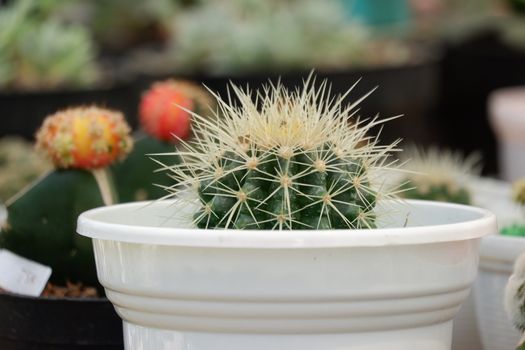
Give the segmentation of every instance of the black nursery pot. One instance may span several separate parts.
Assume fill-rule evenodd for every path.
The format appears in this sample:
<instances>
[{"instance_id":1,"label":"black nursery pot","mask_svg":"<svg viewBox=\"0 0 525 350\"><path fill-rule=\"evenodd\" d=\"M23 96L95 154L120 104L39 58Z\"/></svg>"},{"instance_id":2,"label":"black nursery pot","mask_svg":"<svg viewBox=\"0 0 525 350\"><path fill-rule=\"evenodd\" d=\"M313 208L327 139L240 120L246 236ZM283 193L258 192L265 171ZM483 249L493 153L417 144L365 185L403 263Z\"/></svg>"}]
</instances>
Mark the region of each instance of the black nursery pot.
<instances>
[{"instance_id":1,"label":"black nursery pot","mask_svg":"<svg viewBox=\"0 0 525 350\"><path fill-rule=\"evenodd\" d=\"M84 89L69 89L46 91L0 91L0 110L2 121L0 125L0 137L6 135L18 135L29 139L33 137L36 131L41 125L46 116L64 108L80 105L89 105L93 104L122 111L132 127L136 126L136 106L138 102L138 96L134 95L136 91L131 83L122 82L117 84Z\"/></svg>"},{"instance_id":2,"label":"black nursery pot","mask_svg":"<svg viewBox=\"0 0 525 350\"><path fill-rule=\"evenodd\" d=\"M116 313L112 304L105 298L66 298L44 297L29 297L8 293L0 293L0 350L48 350L55 349L110 350L123 349L123 343L122 322Z\"/></svg>"}]
</instances>

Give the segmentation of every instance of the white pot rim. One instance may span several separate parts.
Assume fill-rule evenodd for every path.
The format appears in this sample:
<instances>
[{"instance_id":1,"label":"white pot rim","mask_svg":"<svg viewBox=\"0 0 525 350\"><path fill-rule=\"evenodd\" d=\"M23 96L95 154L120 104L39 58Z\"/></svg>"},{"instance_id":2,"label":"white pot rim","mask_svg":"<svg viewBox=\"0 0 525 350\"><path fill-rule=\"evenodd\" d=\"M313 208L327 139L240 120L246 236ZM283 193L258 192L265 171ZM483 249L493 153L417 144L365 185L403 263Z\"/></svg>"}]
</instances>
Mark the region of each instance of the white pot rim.
<instances>
[{"instance_id":1,"label":"white pot rim","mask_svg":"<svg viewBox=\"0 0 525 350\"><path fill-rule=\"evenodd\" d=\"M137 209L143 208L147 205L161 205L164 201L150 202L136 202L92 209L81 214L78 219L77 232L81 235L96 239L136 243L196 247L245 248L264 249L283 248L288 249L334 247L359 247L416 244L457 241L480 238L497 230L495 216L487 210L469 206L448 203L416 200L408 200L404 202L410 206L418 206L428 210L435 209L467 212L471 219L461 222L423 226L388 228L347 230L292 230L280 231L258 230L242 230L229 229L213 230L189 228L158 227L116 223L106 219L114 213L128 210L131 215L137 214Z\"/></svg>"},{"instance_id":2,"label":"white pot rim","mask_svg":"<svg viewBox=\"0 0 525 350\"><path fill-rule=\"evenodd\" d=\"M480 249L480 256L484 259L489 259L502 261L506 261L512 265L519 255L525 251L525 237L509 236L498 234L493 234L485 237L482 241Z\"/></svg>"}]
</instances>

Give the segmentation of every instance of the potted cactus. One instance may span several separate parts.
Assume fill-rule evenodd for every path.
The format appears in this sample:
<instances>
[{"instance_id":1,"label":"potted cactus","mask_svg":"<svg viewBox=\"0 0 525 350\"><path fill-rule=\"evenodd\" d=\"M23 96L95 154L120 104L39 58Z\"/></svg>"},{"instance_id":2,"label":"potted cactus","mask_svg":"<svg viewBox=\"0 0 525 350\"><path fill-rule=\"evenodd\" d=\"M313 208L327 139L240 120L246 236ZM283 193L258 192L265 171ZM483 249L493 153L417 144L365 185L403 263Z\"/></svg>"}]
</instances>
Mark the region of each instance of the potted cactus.
<instances>
[{"instance_id":1,"label":"potted cactus","mask_svg":"<svg viewBox=\"0 0 525 350\"><path fill-rule=\"evenodd\" d=\"M0 232L0 247L53 268L51 280L41 297L24 296L5 292L0 294L0 349L30 348L47 349L63 348L72 349L117 349L122 347L121 325L110 303L103 296L102 289L98 287L90 240L74 235L76 218L80 212L92 208L117 202L116 195L108 166L115 161L124 157L131 149L132 141L129 135L130 129L120 112L91 106L66 109L48 117L37 134L37 147L45 152L57 169L47 173L7 201L8 217Z\"/></svg>"},{"instance_id":2,"label":"potted cactus","mask_svg":"<svg viewBox=\"0 0 525 350\"><path fill-rule=\"evenodd\" d=\"M302 88L290 93L280 85L269 86L258 92L255 103L250 94L234 87L240 105L232 105L219 99L217 113L206 118L195 114L195 139L171 155L158 155L159 160L177 184L168 188L172 200L126 204L90 210L80 215L77 230L81 235L92 237L99 279L124 322L126 348L161 349L302 349L450 349L452 317L466 296L476 274L478 238L495 230L495 217L485 210L447 203L389 200L396 194L388 190L388 171L395 167L388 155L396 149L396 143L381 145L378 138L367 134L372 127L382 124L386 119L361 120L352 118L361 99L346 107L340 98L330 98L327 84L316 85L309 79ZM181 163L169 166L170 157L181 157Z\"/></svg>"}]
</instances>

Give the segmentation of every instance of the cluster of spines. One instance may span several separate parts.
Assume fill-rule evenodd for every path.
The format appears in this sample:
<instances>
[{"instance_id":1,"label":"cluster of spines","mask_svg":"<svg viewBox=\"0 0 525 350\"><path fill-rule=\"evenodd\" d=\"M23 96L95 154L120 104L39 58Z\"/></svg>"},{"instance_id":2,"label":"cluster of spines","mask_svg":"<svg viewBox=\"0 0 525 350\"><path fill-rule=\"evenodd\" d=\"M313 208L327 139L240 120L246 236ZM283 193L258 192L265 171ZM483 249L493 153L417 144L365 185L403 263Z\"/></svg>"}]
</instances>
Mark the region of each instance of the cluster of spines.
<instances>
[{"instance_id":1,"label":"cluster of spines","mask_svg":"<svg viewBox=\"0 0 525 350\"><path fill-rule=\"evenodd\" d=\"M419 148L410 144L405 149L400 160L403 165L403 177L401 186L405 189L403 196L407 198L429 200L442 201L463 204L470 204L472 195L468 185L471 180L480 173L480 158L478 154L474 153L466 157L460 153L447 150L443 150L433 147L426 149Z\"/></svg>"},{"instance_id":2,"label":"cluster of spines","mask_svg":"<svg viewBox=\"0 0 525 350\"><path fill-rule=\"evenodd\" d=\"M182 148L175 153L183 159L180 164L162 167L176 180L176 184L166 189L174 196L190 188L196 190L200 208L193 218L197 226L203 228L280 229L308 229L371 228L375 226L374 208L378 200L393 196L394 191L388 192L375 175L385 175L383 170L395 167L389 159L389 154L396 150L396 143L380 146L378 137L367 136L370 129L389 120L376 118L368 122L352 119L356 113L355 106L367 96L344 108L343 101L346 95L330 100L328 84L323 83L318 87L311 81L306 81L302 90L288 92L279 85L271 85L258 94L253 102L250 92L232 87L241 105L235 106L218 98L219 109L214 118L204 118L194 114L195 139L190 143L182 142Z\"/></svg>"}]
</instances>

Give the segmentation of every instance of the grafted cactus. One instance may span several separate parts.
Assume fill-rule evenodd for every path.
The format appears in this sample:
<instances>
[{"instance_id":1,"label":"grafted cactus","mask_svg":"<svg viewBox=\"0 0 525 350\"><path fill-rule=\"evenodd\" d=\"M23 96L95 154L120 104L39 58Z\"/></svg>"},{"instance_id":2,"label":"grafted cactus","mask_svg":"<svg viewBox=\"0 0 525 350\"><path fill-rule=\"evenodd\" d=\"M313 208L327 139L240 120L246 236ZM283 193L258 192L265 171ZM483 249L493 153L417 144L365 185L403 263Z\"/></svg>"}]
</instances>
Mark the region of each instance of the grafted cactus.
<instances>
[{"instance_id":1,"label":"grafted cactus","mask_svg":"<svg viewBox=\"0 0 525 350\"><path fill-rule=\"evenodd\" d=\"M94 286L97 282L91 241L75 234L76 221L80 213L92 208L115 203L117 199L108 166L127 155L133 146L129 128L120 112L94 107L76 107L63 110L47 117L37 134L37 147L44 152L57 168L44 175L9 200L6 204L8 211L8 220L4 226L0 228L0 247L8 249L20 255L47 265L53 268L52 281L61 285L68 281L78 281Z\"/></svg>"},{"instance_id":2,"label":"grafted cactus","mask_svg":"<svg viewBox=\"0 0 525 350\"><path fill-rule=\"evenodd\" d=\"M388 120L376 118L368 122L353 118L356 107L366 96L348 106L343 105L344 97L329 98L329 87L326 82L317 87L309 79L300 90L289 92L279 85L270 85L258 94L254 103L251 93L232 87L241 105L234 106L218 98L219 109L214 119L194 115L195 141L185 143L175 154L183 159L181 163L167 168L177 184L167 188L174 196L190 187L197 191L200 208L194 216L195 224L201 228L273 229L310 229L371 228L375 226L374 209L378 200L392 195L376 177L378 168L390 169L388 154L396 149L396 143L381 146L377 137L367 135L371 128Z\"/></svg>"}]
</instances>

